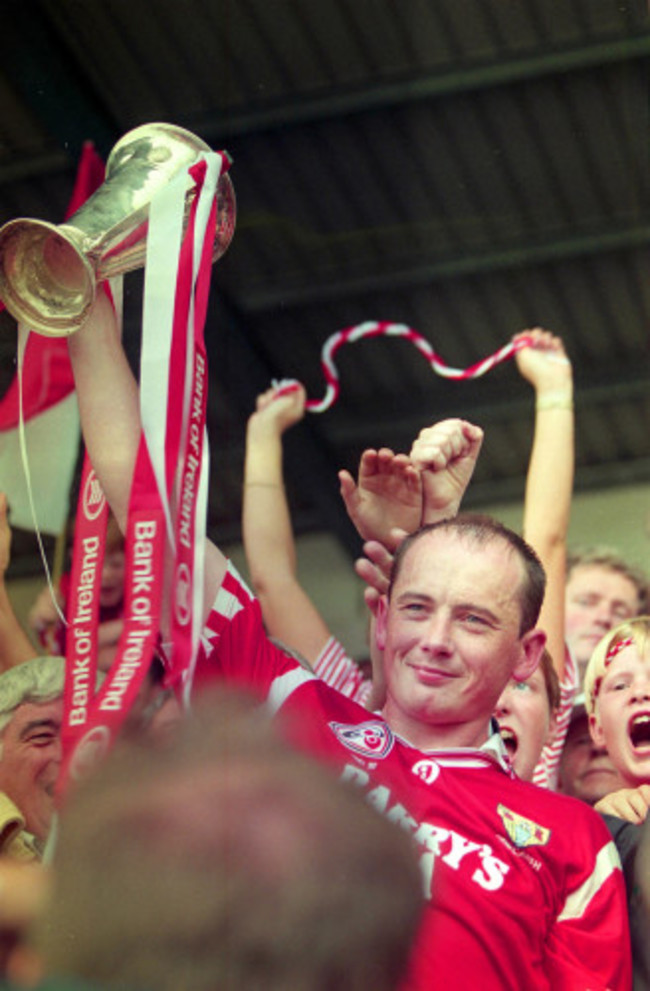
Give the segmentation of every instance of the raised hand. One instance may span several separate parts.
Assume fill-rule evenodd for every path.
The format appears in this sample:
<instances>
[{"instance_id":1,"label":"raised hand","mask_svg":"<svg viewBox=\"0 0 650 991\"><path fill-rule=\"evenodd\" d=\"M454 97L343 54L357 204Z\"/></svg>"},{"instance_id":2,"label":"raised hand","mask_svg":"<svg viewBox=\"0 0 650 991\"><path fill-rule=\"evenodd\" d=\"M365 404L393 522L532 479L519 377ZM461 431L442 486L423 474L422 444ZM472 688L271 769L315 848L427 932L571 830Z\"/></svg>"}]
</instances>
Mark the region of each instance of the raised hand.
<instances>
[{"instance_id":1,"label":"raised hand","mask_svg":"<svg viewBox=\"0 0 650 991\"><path fill-rule=\"evenodd\" d=\"M602 814L610 814L626 820L635 824L640 824L645 821L650 803L650 784L643 784L635 788L625 788L609 794L597 802L594 807L596 811Z\"/></svg>"},{"instance_id":2,"label":"raised hand","mask_svg":"<svg viewBox=\"0 0 650 991\"><path fill-rule=\"evenodd\" d=\"M430 523L457 515L462 498L473 473L483 439L483 430L465 420L453 418L441 421L422 430L413 445L410 454L410 462L420 473L423 496L423 506L422 523Z\"/></svg>"},{"instance_id":3,"label":"raised hand","mask_svg":"<svg viewBox=\"0 0 650 991\"><path fill-rule=\"evenodd\" d=\"M296 384L279 395L276 387L269 388L257 398L255 411L250 418L250 424L261 429L274 430L279 435L301 420L305 416L306 393L303 385Z\"/></svg>"},{"instance_id":4,"label":"raised hand","mask_svg":"<svg viewBox=\"0 0 650 991\"><path fill-rule=\"evenodd\" d=\"M346 469L339 472L340 491L348 513L363 540L376 540L392 546L391 531L397 528L408 533L420 527L422 513L422 490L420 474L405 454L396 454L386 447L379 450L367 450L362 454L357 483Z\"/></svg>"},{"instance_id":5,"label":"raised hand","mask_svg":"<svg viewBox=\"0 0 650 991\"><path fill-rule=\"evenodd\" d=\"M519 372L533 387L538 395L557 391L559 400L565 389L569 400L572 394L572 368L561 339L547 330L537 327L521 332L513 337L513 343L524 337L531 338L532 344L516 352L515 361Z\"/></svg>"},{"instance_id":6,"label":"raised hand","mask_svg":"<svg viewBox=\"0 0 650 991\"><path fill-rule=\"evenodd\" d=\"M366 584L364 596L367 605L374 616L380 598L388 592L393 563L394 555L385 545L378 541L372 540L364 543L363 551L365 556L355 561L355 571ZM394 531L393 536L397 545L400 541L398 535L399 531ZM402 532L401 539L405 536Z\"/></svg>"}]
</instances>

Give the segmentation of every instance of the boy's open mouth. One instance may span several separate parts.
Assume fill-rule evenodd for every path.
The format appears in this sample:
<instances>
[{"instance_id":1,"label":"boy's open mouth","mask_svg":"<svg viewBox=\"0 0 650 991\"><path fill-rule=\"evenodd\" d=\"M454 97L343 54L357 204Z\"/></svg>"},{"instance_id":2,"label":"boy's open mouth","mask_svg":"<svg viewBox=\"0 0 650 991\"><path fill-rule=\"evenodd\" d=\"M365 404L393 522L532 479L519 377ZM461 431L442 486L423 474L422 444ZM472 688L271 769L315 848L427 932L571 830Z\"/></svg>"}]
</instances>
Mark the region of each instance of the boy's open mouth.
<instances>
[{"instance_id":1,"label":"boy's open mouth","mask_svg":"<svg viewBox=\"0 0 650 991\"><path fill-rule=\"evenodd\" d=\"M628 734L634 750L646 750L650 751L650 713L642 712L633 716L628 725Z\"/></svg>"},{"instance_id":2,"label":"boy's open mouth","mask_svg":"<svg viewBox=\"0 0 650 991\"><path fill-rule=\"evenodd\" d=\"M518 747L518 739L516 733L508 727L500 727L500 734L502 739L511 758L514 757Z\"/></svg>"}]
</instances>

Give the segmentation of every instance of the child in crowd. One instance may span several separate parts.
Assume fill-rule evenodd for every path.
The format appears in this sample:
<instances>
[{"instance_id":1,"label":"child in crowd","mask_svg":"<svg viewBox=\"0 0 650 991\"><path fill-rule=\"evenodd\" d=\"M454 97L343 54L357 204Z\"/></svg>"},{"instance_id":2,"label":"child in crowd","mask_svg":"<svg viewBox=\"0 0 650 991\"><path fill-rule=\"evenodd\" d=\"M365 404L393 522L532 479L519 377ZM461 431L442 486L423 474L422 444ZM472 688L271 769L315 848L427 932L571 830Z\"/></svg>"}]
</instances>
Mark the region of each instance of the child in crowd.
<instances>
[{"instance_id":1,"label":"child in crowd","mask_svg":"<svg viewBox=\"0 0 650 991\"><path fill-rule=\"evenodd\" d=\"M590 720L590 729L595 745L606 748L626 787L598 803L595 808L603 813L619 853L626 881L633 958L635 991L650 988L650 947L647 936L650 929L650 906L647 899L647 881L642 874L644 860L639 855L643 833L641 827L650 804L650 616L641 616L622 623L604 637L593 652L585 671L585 698Z\"/></svg>"},{"instance_id":2,"label":"child in crowd","mask_svg":"<svg viewBox=\"0 0 650 991\"><path fill-rule=\"evenodd\" d=\"M596 745L606 748L626 787L618 793L618 800L613 798L598 811L610 811L633 822L640 823L645 819L650 799L650 616L641 616L622 623L602 639L593 653L585 672L585 698L590 720L590 731Z\"/></svg>"},{"instance_id":3,"label":"child in crowd","mask_svg":"<svg viewBox=\"0 0 650 991\"><path fill-rule=\"evenodd\" d=\"M551 743L555 736L561 700L559 680L549 652L544 650L539 666L531 677L524 681L511 680L500 696L495 711L497 722L514 770L522 780L532 780L543 749Z\"/></svg>"}]
</instances>

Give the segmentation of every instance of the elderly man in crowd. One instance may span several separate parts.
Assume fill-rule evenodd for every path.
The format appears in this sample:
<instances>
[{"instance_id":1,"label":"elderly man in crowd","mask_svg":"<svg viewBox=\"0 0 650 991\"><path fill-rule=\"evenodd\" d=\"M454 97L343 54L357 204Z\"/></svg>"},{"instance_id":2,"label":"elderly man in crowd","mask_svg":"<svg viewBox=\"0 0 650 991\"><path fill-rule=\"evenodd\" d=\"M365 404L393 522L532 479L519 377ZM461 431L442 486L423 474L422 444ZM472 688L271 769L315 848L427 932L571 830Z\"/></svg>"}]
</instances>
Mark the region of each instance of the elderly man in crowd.
<instances>
[{"instance_id":1,"label":"elderly man in crowd","mask_svg":"<svg viewBox=\"0 0 650 991\"><path fill-rule=\"evenodd\" d=\"M19 664L0 674L0 851L16 860L30 861L40 859L48 836L54 810L54 795L61 759L61 742L60 735L63 711L64 658L47 656L34 658Z\"/></svg>"},{"instance_id":2,"label":"elderly man in crowd","mask_svg":"<svg viewBox=\"0 0 650 991\"><path fill-rule=\"evenodd\" d=\"M258 604L219 549L208 543L205 565L206 638L211 647L202 660L202 675L245 681L266 697L296 745L322 757L361 788L372 806L410 833L420 856L427 902L406 985L409 989L471 987L479 979L484 989L554 988L627 988L631 977L624 886L616 853L602 821L589 807L514 779L491 718L498 696L511 678L523 681L536 669L546 638L536 625L544 590L544 573L533 551L514 533L485 518L459 518L423 528L405 541L398 554L392 586L377 615L377 641L383 651L388 695L382 713L374 715L328 687L266 638ZM111 307L101 294L88 324L69 339L85 438L92 461L118 521L125 523L139 433L137 389L121 346Z\"/></svg>"}]
</instances>

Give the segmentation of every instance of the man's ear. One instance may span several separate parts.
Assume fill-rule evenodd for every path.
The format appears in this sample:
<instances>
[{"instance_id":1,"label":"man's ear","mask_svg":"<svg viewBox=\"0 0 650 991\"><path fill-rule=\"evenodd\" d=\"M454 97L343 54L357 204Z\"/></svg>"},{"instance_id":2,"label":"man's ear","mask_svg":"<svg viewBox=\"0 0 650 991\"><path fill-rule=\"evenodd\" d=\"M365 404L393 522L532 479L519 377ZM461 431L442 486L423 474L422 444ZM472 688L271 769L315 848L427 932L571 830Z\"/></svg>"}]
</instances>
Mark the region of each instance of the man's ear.
<instances>
[{"instance_id":1,"label":"man's ear","mask_svg":"<svg viewBox=\"0 0 650 991\"><path fill-rule=\"evenodd\" d=\"M521 655L513 671L512 676L516 681L524 681L528 679L536 669L540 661L546 642L546 635L544 631L540 629L534 629L524 634L521 639Z\"/></svg>"},{"instance_id":2,"label":"man's ear","mask_svg":"<svg viewBox=\"0 0 650 991\"><path fill-rule=\"evenodd\" d=\"M387 619L388 613L388 600L386 596L382 594L376 602L376 607L374 613L374 620L375 642L380 651L384 650L386 642Z\"/></svg>"},{"instance_id":3,"label":"man's ear","mask_svg":"<svg viewBox=\"0 0 650 991\"><path fill-rule=\"evenodd\" d=\"M595 713L589 714L589 728L590 734L595 745L599 748L606 749L606 740L599 720Z\"/></svg>"}]
</instances>

